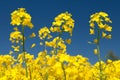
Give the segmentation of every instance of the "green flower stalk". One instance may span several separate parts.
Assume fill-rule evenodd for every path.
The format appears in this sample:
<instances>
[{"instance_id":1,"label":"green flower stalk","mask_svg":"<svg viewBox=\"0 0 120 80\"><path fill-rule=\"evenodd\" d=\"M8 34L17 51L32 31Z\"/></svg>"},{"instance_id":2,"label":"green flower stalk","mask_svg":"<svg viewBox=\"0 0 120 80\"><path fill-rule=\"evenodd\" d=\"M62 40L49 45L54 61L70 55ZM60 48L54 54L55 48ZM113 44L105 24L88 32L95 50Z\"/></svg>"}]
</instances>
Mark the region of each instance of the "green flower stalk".
<instances>
[{"instance_id":1,"label":"green flower stalk","mask_svg":"<svg viewBox=\"0 0 120 80\"><path fill-rule=\"evenodd\" d=\"M102 68L101 59L100 46L100 42L101 38L111 39L111 34L108 33L112 31L112 27L105 23L109 23L107 22L111 23L112 23L112 22L108 16L108 14L104 12L99 12L97 13L96 13L90 16L90 22L89 20L90 26L90 33L91 35L95 35L95 23L98 25L97 30L97 36L96 34L97 38L94 39L93 42L89 42L95 44L96 45L96 49L94 49L94 55L95 53L98 57L99 65L100 73L100 77L99 75L100 79L101 80L103 80L102 74L103 76Z\"/></svg>"},{"instance_id":2,"label":"green flower stalk","mask_svg":"<svg viewBox=\"0 0 120 80\"><path fill-rule=\"evenodd\" d=\"M72 43L71 42L71 39L69 39L63 40L62 37L63 32L69 33L71 37L72 35L72 34L74 27L74 20L72 18L72 14L68 13L69 12L66 12L62 13L55 17L53 22L52 23L52 27L51 25L50 30L51 32L55 32L59 33L57 36L57 37L54 38L54 40L57 39L56 44L55 42L56 46L55 52L58 53L58 51L62 46L63 50L64 50L65 47L66 49L65 45L66 47L65 42L68 44ZM66 51L65 49L65 52L63 51L64 54ZM58 39L57 38L58 36ZM63 44L60 44L61 43ZM63 47L64 45L64 48Z\"/></svg>"},{"instance_id":3,"label":"green flower stalk","mask_svg":"<svg viewBox=\"0 0 120 80\"><path fill-rule=\"evenodd\" d=\"M74 28L74 20L72 19L72 15L70 13L66 12L64 13L62 13L55 17L54 21L52 23L51 29L50 27L51 32L58 32L59 33L58 37L56 37L52 40L54 41L49 42L48 45L49 47L51 44L55 44L52 46L56 46L54 49L54 53L57 54L66 53L66 46L65 41L68 45L69 44L71 43L71 39L69 39L63 40L62 36L63 32L66 32L70 34L70 36L72 36L72 32ZM64 80L66 80L66 74L64 66L64 64L62 61L61 65L62 63L62 68L64 76Z\"/></svg>"},{"instance_id":4,"label":"green flower stalk","mask_svg":"<svg viewBox=\"0 0 120 80\"><path fill-rule=\"evenodd\" d=\"M28 73L26 60L25 53L26 55L25 46L25 40L24 31L24 27L22 27L22 31L23 39L23 44L22 49L24 56L24 60L26 71L26 77L28 77Z\"/></svg>"}]
</instances>

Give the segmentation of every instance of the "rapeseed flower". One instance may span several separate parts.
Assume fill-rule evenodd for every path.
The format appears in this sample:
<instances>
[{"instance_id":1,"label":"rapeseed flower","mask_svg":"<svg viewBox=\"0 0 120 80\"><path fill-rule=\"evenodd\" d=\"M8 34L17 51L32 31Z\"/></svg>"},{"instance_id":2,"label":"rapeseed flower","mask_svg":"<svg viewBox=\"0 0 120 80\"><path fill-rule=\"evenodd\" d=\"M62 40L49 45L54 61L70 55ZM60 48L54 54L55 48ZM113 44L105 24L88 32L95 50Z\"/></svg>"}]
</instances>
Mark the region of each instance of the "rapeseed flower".
<instances>
[{"instance_id":1,"label":"rapeseed flower","mask_svg":"<svg viewBox=\"0 0 120 80\"><path fill-rule=\"evenodd\" d=\"M20 50L20 46L12 46L14 45L10 46L13 48L15 52L19 52Z\"/></svg>"},{"instance_id":2,"label":"rapeseed flower","mask_svg":"<svg viewBox=\"0 0 120 80\"><path fill-rule=\"evenodd\" d=\"M50 30L46 27L41 28L38 32L39 36L41 40L45 39L49 39L53 37L50 35Z\"/></svg>"},{"instance_id":3,"label":"rapeseed flower","mask_svg":"<svg viewBox=\"0 0 120 80\"><path fill-rule=\"evenodd\" d=\"M94 32L95 26L95 24L96 22L98 26L98 30L99 28L101 32L101 30L105 32L102 32L102 38L112 39L111 38L111 34L107 34L107 32L111 32L112 31L112 27L107 24L108 23L112 23L112 22L108 16L108 14L104 12L98 12L90 16L90 22L89 20L90 26L90 34L95 34L95 30Z\"/></svg>"},{"instance_id":4,"label":"rapeseed flower","mask_svg":"<svg viewBox=\"0 0 120 80\"><path fill-rule=\"evenodd\" d=\"M20 31L15 31L10 33L10 37L9 40L13 43L18 43L23 40L23 37Z\"/></svg>"},{"instance_id":5,"label":"rapeseed flower","mask_svg":"<svg viewBox=\"0 0 120 80\"><path fill-rule=\"evenodd\" d=\"M70 33L71 36L72 34L72 33L74 26L74 20L72 19L72 15L70 13L66 12L64 13L62 13L55 17L53 24L52 22L52 27L49 29L53 32L64 32L62 31Z\"/></svg>"},{"instance_id":6,"label":"rapeseed flower","mask_svg":"<svg viewBox=\"0 0 120 80\"><path fill-rule=\"evenodd\" d=\"M30 38L32 38L36 37L36 34L33 32L30 36Z\"/></svg>"},{"instance_id":7,"label":"rapeseed flower","mask_svg":"<svg viewBox=\"0 0 120 80\"><path fill-rule=\"evenodd\" d=\"M31 18L30 14L28 14L25 9L26 8L18 8L18 10L13 11L11 14L11 23L10 24L14 26L16 25L17 26L21 26L19 25L24 26L28 26L29 28L33 28L33 24L31 22Z\"/></svg>"},{"instance_id":8,"label":"rapeseed flower","mask_svg":"<svg viewBox=\"0 0 120 80\"><path fill-rule=\"evenodd\" d=\"M89 20L90 26L90 34L96 34L97 35L93 42L94 43L95 43L97 48L95 49L94 50L94 55L95 53L98 57L99 69L99 76L98 76L100 80L102 80L107 76L104 75L102 67L104 66L102 65L101 61L100 46L100 42L101 38L111 39L112 34L111 36L111 34L107 34L112 31L112 27L107 24L108 22L111 23L112 23L112 22L108 16L108 14L104 12L98 12L90 16L90 22ZM95 27L95 22L97 25L97 27ZM97 31L96 32L94 31L96 28Z\"/></svg>"}]
</instances>

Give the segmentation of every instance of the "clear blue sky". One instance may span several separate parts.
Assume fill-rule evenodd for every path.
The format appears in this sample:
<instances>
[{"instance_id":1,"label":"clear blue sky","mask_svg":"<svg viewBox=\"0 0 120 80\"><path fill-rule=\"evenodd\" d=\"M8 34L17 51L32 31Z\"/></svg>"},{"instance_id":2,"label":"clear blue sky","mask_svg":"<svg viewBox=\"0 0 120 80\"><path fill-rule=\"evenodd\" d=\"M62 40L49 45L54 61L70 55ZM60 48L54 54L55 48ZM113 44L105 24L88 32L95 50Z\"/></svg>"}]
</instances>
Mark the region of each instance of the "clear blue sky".
<instances>
[{"instance_id":1,"label":"clear blue sky","mask_svg":"<svg viewBox=\"0 0 120 80\"><path fill-rule=\"evenodd\" d=\"M104 58L104 57L108 51L114 51L116 55L120 56L120 36L119 38L120 32L120 9L120 1L118 0L1 0L0 5L0 53L3 54L8 53L11 48L11 43L9 40L9 35L12 30L13 27L10 24L10 13L18 8L22 7L26 8L27 12L32 16L32 21L34 25L34 29L31 30L26 28L26 34L33 32L38 33L38 31L41 27L46 26L50 27L51 24L54 19L54 17L63 12L67 11L73 15L73 19L75 20L75 27L73 33L72 40L72 44L68 46L68 50L67 50L69 54L74 55L80 54L84 56L84 57L88 57L90 62L92 63L96 62L97 58L93 53L93 49L96 47L93 45L89 45L87 42L87 41L92 40L92 36L89 35L89 16L94 13L96 12L103 11L109 14L109 16L113 22L111 25L113 27L112 36L113 36L111 40L105 40L105 39L101 41L101 53L103 60ZM29 51L31 53L36 55L42 49L39 45L40 40L37 38L30 42L35 42L37 43L39 47L36 47L36 48ZM30 45L31 44L27 43L26 46Z\"/></svg>"}]
</instances>

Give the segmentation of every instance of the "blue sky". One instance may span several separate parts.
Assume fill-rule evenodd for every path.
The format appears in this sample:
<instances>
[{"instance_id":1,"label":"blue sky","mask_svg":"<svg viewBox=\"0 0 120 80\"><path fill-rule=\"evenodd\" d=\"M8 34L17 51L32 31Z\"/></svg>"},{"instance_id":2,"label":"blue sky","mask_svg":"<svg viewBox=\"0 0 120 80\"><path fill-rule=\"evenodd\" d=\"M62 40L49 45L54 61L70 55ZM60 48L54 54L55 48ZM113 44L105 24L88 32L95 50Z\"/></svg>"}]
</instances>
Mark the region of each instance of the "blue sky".
<instances>
[{"instance_id":1,"label":"blue sky","mask_svg":"<svg viewBox=\"0 0 120 80\"><path fill-rule=\"evenodd\" d=\"M112 51L117 55L120 56L120 36L119 38L120 30L120 8L120 4L119 0L90 0L92 1L88 0L13 0L15 1L9 0L2 0L0 3L0 53L3 54L8 53L11 48L11 43L9 40L9 35L12 30L13 26L10 25L10 13L18 8L22 7L26 8L27 12L32 16L32 21L34 25L34 29L31 30L26 28L26 34L28 34L32 32L38 33L38 30L42 27L46 26L50 27L52 22L57 15L63 12L65 12L67 11L73 15L74 16L72 16L75 21L75 27L73 33L72 40L72 44L67 47L68 48L67 50L69 54L74 55L80 54L88 58L91 63L95 63L98 57L93 54L93 50L95 47L95 45L91 45L86 42L92 40L92 36L90 35L89 34L89 16L94 13L96 12L103 11L109 14L109 16L113 22L114 23L110 24L113 28L112 35L113 36L111 40L107 40L105 39L101 40L101 55L103 59L107 52ZM39 45L40 40L37 38L27 43L26 46L30 45L30 43L35 42L36 42L38 46L34 49L28 51L31 53L37 55L38 52L42 50L42 49Z\"/></svg>"}]
</instances>

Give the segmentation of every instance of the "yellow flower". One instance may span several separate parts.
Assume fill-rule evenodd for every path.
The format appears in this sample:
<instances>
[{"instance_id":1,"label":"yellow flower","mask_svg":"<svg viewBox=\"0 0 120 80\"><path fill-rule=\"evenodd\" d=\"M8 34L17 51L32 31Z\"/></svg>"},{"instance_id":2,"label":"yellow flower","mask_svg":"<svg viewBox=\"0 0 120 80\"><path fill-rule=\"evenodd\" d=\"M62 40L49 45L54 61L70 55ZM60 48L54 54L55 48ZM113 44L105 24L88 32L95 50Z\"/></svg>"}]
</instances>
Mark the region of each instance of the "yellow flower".
<instances>
[{"instance_id":1,"label":"yellow flower","mask_svg":"<svg viewBox=\"0 0 120 80\"><path fill-rule=\"evenodd\" d=\"M14 27L13 30L18 31L19 31L17 27Z\"/></svg>"},{"instance_id":2,"label":"yellow flower","mask_svg":"<svg viewBox=\"0 0 120 80\"><path fill-rule=\"evenodd\" d=\"M98 43L98 39L94 39L94 43L97 44Z\"/></svg>"},{"instance_id":3,"label":"yellow flower","mask_svg":"<svg viewBox=\"0 0 120 80\"><path fill-rule=\"evenodd\" d=\"M67 52L66 51L66 46L62 38L56 37L51 41L50 42L46 41L45 40L45 45L53 48L56 49L62 50L63 53Z\"/></svg>"},{"instance_id":4,"label":"yellow flower","mask_svg":"<svg viewBox=\"0 0 120 80\"><path fill-rule=\"evenodd\" d=\"M15 52L19 52L19 50L20 46L12 46L14 45L10 46L13 48Z\"/></svg>"},{"instance_id":5,"label":"yellow flower","mask_svg":"<svg viewBox=\"0 0 120 80\"><path fill-rule=\"evenodd\" d=\"M93 28L94 28L94 23L96 22L96 24L99 26L97 27L98 29L97 29L98 31L97 31L99 36L96 36L101 38L102 37L102 38L111 39L111 37L112 35L108 35L105 33L105 30L106 32L111 32L112 31L112 27L106 24L106 22L109 22L112 23L112 21L110 20L110 18L108 17L108 14L104 12L97 12L97 13L93 14L90 16L90 20L89 23L90 23L90 26L91 28L90 28L90 34L95 34L95 32ZM102 31L102 30L104 30ZM103 32L104 31L104 32ZM102 33L101 33L102 32Z\"/></svg>"},{"instance_id":6,"label":"yellow flower","mask_svg":"<svg viewBox=\"0 0 120 80\"><path fill-rule=\"evenodd\" d=\"M36 45L37 44L33 43L30 48L34 48Z\"/></svg>"},{"instance_id":7,"label":"yellow flower","mask_svg":"<svg viewBox=\"0 0 120 80\"><path fill-rule=\"evenodd\" d=\"M99 15L105 17L109 16L108 15L107 13L103 12L99 12Z\"/></svg>"},{"instance_id":8,"label":"yellow flower","mask_svg":"<svg viewBox=\"0 0 120 80\"><path fill-rule=\"evenodd\" d=\"M14 43L18 43L23 40L23 37L20 31L15 31L10 33L10 37L9 39L12 43L16 42Z\"/></svg>"},{"instance_id":9,"label":"yellow flower","mask_svg":"<svg viewBox=\"0 0 120 80\"><path fill-rule=\"evenodd\" d=\"M53 22L52 25L55 26L62 26L60 25L64 22L62 21L56 21L58 22Z\"/></svg>"},{"instance_id":10,"label":"yellow flower","mask_svg":"<svg viewBox=\"0 0 120 80\"><path fill-rule=\"evenodd\" d=\"M91 22L90 25L91 28L95 28L93 27L95 26L93 22Z\"/></svg>"},{"instance_id":11,"label":"yellow flower","mask_svg":"<svg viewBox=\"0 0 120 80\"><path fill-rule=\"evenodd\" d=\"M106 24L105 29L106 31L111 32L112 31L112 27L107 25Z\"/></svg>"},{"instance_id":12,"label":"yellow flower","mask_svg":"<svg viewBox=\"0 0 120 80\"><path fill-rule=\"evenodd\" d=\"M98 26L100 29L104 29L105 25L104 24L100 22L98 25Z\"/></svg>"},{"instance_id":13,"label":"yellow flower","mask_svg":"<svg viewBox=\"0 0 120 80\"><path fill-rule=\"evenodd\" d=\"M71 17L73 16L69 13L67 12L59 14L57 17L56 16L54 20L56 21L52 22L52 25L50 29L52 32L61 32L62 31L70 33L70 36L72 34L72 30L70 30L74 28L74 21Z\"/></svg>"},{"instance_id":14,"label":"yellow flower","mask_svg":"<svg viewBox=\"0 0 120 80\"><path fill-rule=\"evenodd\" d=\"M9 51L10 56L12 53L13 55L13 51Z\"/></svg>"},{"instance_id":15,"label":"yellow flower","mask_svg":"<svg viewBox=\"0 0 120 80\"><path fill-rule=\"evenodd\" d=\"M94 54L98 55L96 54L98 54L98 50L96 49L94 49Z\"/></svg>"},{"instance_id":16,"label":"yellow flower","mask_svg":"<svg viewBox=\"0 0 120 80\"><path fill-rule=\"evenodd\" d=\"M40 43L41 47L43 44L41 41Z\"/></svg>"},{"instance_id":17,"label":"yellow flower","mask_svg":"<svg viewBox=\"0 0 120 80\"><path fill-rule=\"evenodd\" d=\"M108 59L107 61L107 65L108 64L112 63L112 60Z\"/></svg>"},{"instance_id":18,"label":"yellow flower","mask_svg":"<svg viewBox=\"0 0 120 80\"><path fill-rule=\"evenodd\" d=\"M99 17L100 17L99 13L96 13L90 16L91 20L88 22L99 22Z\"/></svg>"},{"instance_id":19,"label":"yellow flower","mask_svg":"<svg viewBox=\"0 0 120 80\"><path fill-rule=\"evenodd\" d=\"M90 16L90 18L91 18L89 22L91 27L93 28L94 24L93 24L95 21L100 29L105 29L106 24L108 27L108 25L103 22L107 21L105 22L110 22L111 23L112 22L108 16L108 14L104 12L99 12L97 13L96 13ZM105 30L110 31L111 31L111 27L110 26L108 30L108 28Z\"/></svg>"},{"instance_id":20,"label":"yellow flower","mask_svg":"<svg viewBox=\"0 0 120 80\"><path fill-rule=\"evenodd\" d=\"M14 25L20 26L20 25L24 26L28 26L29 28L33 28L33 24L31 22L31 18L30 14L27 13L25 9L26 8L18 8L18 10L13 11L11 14L11 25L15 26Z\"/></svg>"},{"instance_id":21,"label":"yellow flower","mask_svg":"<svg viewBox=\"0 0 120 80\"><path fill-rule=\"evenodd\" d=\"M52 42L45 41L45 45L50 47L54 47L55 49L55 42L51 41Z\"/></svg>"},{"instance_id":22,"label":"yellow flower","mask_svg":"<svg viewBox=\"0 0 120 80\"><path fill-rule=\"evenodd\" d=\"M90 29L90 34L93 35L94 33L94 29Z\"/></svg>"},{"instance_id":23,"label":"yellow flower","mask_svg":"<svg viewBox=\"0 0 120 80\"><path fill-rule=\"evenodd\" d=\"M64 41L68 44L71 44L71 39L67 39Z\"/></svg>"},{"instance_id":24,"label":"yellow flower","mask_svg":"<svg viewBox=\"0 0 120 80\"><path fill-rule=\"evenodd\" d=\"M112 35L110 34L105 37L107 39L111 39L112 37Z\"/></svg>"},{"instance_id":25,"label":"yellow flower","mask_svg":"<svg viewBox=\"0 0 120 80\"><path fill-rule=\"evenodd\" d=\"M112 23L112 20L111 22L110 18L107 17L106 16L105 21L108 22Z\"/></svg>"},{"instance_id":26,"label":"yellow flower","mask_svg":"<svg viewBox=\"0 0 120 80\"><path fill-rule=\"evenodd\" d=\"M53 32L55 32L53 27L50 27L50 31Z\"/></svg>"},{"instance_id":27,"label":"yellow flower","mask_svg":"<svg viewBox=\"0 0 120 80\"><path fill-rule=\"evenodd\" d=\"M102 32L102 38L104 38L107 34L104 32Z\"/></svg>"},{"instance_id":28,"label":"yellow flower","mask_svg":"<svg viewBox=\"0 0 120 80\"><path fill-rule=\"evenodd\" d=\"M33 32L30 36L30 38L36 37L36 34Z\"/></svg>"}]
</instances>

